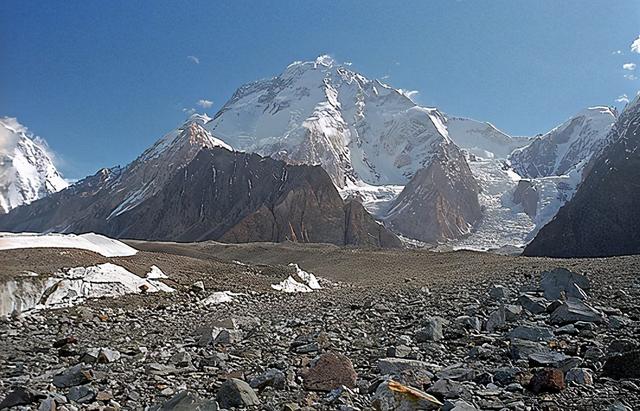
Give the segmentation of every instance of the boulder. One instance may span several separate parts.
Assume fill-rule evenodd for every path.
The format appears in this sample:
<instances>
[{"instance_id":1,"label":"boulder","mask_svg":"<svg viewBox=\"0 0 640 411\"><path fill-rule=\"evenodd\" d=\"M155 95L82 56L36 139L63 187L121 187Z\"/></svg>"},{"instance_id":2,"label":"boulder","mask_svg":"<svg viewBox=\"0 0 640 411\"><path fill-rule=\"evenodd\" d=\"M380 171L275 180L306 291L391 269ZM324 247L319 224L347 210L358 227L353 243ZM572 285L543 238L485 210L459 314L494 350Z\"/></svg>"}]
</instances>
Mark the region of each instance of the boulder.
<instances>
[{"instance_id":1,"label":"boulder","mask_svg":"<svg viewBox=\"0 0 640 411\"><path fill-rule=\"evenodd\" d=\"M616 379L636 378L640 378L640 350L634 350L611 356L604 363L602 371L604 376Z\"/></svg>"},{"instance_id":2,"label":"boulder","mask_svg":"<svg viewBox=\"0 0 640 411\"><path fill-rule=\"evenodd\" d=\"M500 307L500 308L490 314L485 324L485 330L490 333L498 329L505 327L506 323L506 313L504 307Z\"/></svg>"},{"instance_id":3,"label":"boulder","mask_svg":"<svg viewBox=\"0 0 640 411\"><path fill-rule=\"evenodd\" d=\"M61 388L69 388L75 386L82 385L88 383L93 379L93 375L91 369L81 364L79 364L73 367L72 367L53 377L53 383L56 387Z\"/></svg>"},{"instance_id":4,"label":"boulder","mask_svg":"<svg viewBox=\"0 0 640 411\"><path fill-rule=\"evenodd\" d=\"M444 320L440 318L429 318L425 323L424 327L416 331L416 339L418 342L437 341L443 339L443 330Z\"/></svg>"},{"instance_id":5,"label":"boulder","mask_svg":"<svg viewBox=\"0 0 640 411\"><path fill-rule=\"evenodd\" d=\"M218 406L214 400L206 400L200 399L196 393L184 390L176 394L159 408L158 411L218 411Z\"/></svg>"},{"instance_id":6,"label":"boulder","mask_svg":"<svg viewBox=\"0 0 640 411\"><path fill-rule=\"evenodd\" d=\"M574 323L579 321L599 323L603 321L603 317L601 313L582 301L577 299L569 299L552 312L550 319L551 323L565 325L563 324Z\"/></svg>"},{"instance_id":7,"label":"boulder","mask_svg":"<svg viewBox=\"0 0 640 411\"><path fill-rule=\"evenodd\" d=\"M535 296L528 294L522 294L518 299L518 303L526 310L533 314L539 314L545 312L546 308L549 303L545 298Z\"/></svg>"},{"instance_id":8,"label":"boulder","mask_svg":"<svg viewBox=\"0 0 640 411\"><path fill-rule=\"evenodd\" d=\"M509 334L509 339L517 339L533 341L547 341L552 340L554 336L550 328L525 325L521 325L513 329Z\"/></svg>"},{"instance_id":9,"label":"boulder","mask_svg":"<svg viewBox=\"0 0 640 411\"><path fill-rule=\"evenodd\" d=\"M224 382L218 391L216 398L220 406L224 408L256 406L260 404L260 402L254 390L245 382L235 378L231 378Z\"/></svg>"},{"instance_id":10,"label":"boulder","mask_svg":"<svg viewBox=\"0 0 640 411\"><path fill-rule=\"evenodd\" d=\"M380 384L376 390L372 403L373 409L377 411L411 411L438 410L443 404L435 397L422 391L402 384L393 380L389 380Z\"/></svg>"},{"instance_id":11,"label":"boulder","mask_svg":"<svg viewBox=\"0 0 640 411\"><path fill-rule=\"evenodd\" d=\"M75 386L70 388L67 398L72 401L82 404L90 403L94 401L96 397L98 391L89 384L85 384L87 385Z\"/></svg>"},{"instance_id":12,"label":"boulder","mask_svg":"<svg viewBox=\"0 0 640 411\"><path fill-rule=\"evenodd\" d=\"M566 296L568 298L584 299L587 297L585 291L590 288L590 281L586 276L572 272L563 268L559 268L542 273L540 285L546 299L551 300L561 299Z\"/></svg>"},{"instance_id":13,"label":"boulder","mask_svg":"<svg viewBox=\"0 0 640 411\"><path fill-rule=\"evenodd\" d=\"M551 368L546 368L536 372L530 382L529 387L536 394L544 392L555 393L559 392L565 389L566 387L563 370Z\"/></svg>"},{"instance_id":14,"label":"boulder","mask_svg":"<svg viewBox=\"0 0 640 411\"><path fill-rule=\"evenodd\" d=\"M260 391L268 387L272 387L276 389L284 389L286 385L286 377L283 372L274 368L272 368L267 370L263 373L253 378L249 383L251 387Z\"/></svg>"},{"instance_id":15,"label":"boulder","mask_svg":"<svg viewBox=\"0 0 640 411\"><path fill-rule=\"evenodd\" d=\"M22 387L19 387L8 393L6 397L0 402L0 410L17 406L22 405L28 405L32 404L45 397L46 396L41 395L30 389Z\"/></svg>"},{"instance_id":16,"label":"boulder","mask_svg":"<svg viewBox=\"0 0 640 411\"><path fill-rule=\"evenodd\" d=\"M493 299L499 301L506 300L510 298L511 298L511 292L507 287L500 285L492 285L490 289L489 290L489 296Z\"/></svg>"},{"instance_id":17,"label":"boulder","mask_svg":"<svg viewBox=\"0 0 640 411\"><path fill-rule=\"evenodd\" d=\"M589 386L593 385L593 377L592 373L589 369L583 368L573 368L568 371L565 376L566 382L570 383L571 382L580 385L589 385Z\"/></svg>"},{"instance_id":18,"label":"boulder","mask_svg":"<svg viewBox=\"0 0 640 411\"><path fill-rule=\"evenodd\" d=\"M349 388L354 388L356 384L357 375L353 367L351 360L342 354L330 352L322 355L314 360L309 368L301 372L305 389L315 391L330 391L343 385Z\"/></svg>"}]
</instances>

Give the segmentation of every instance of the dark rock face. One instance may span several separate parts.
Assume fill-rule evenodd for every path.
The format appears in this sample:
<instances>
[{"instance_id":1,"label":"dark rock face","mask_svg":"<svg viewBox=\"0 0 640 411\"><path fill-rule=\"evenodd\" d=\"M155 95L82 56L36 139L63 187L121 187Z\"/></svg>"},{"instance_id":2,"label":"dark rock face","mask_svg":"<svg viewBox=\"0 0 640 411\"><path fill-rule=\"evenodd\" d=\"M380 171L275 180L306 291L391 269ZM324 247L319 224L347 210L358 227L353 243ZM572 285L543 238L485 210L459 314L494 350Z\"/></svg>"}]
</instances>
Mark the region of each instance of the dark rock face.
<instances>
[{"instance_id":1,"label":"dark rock face","mask_svg":"<svg viewBox=\"0 0 640 411\"><path fill-rule=\"evenodd\" d=\"M640 378L640 350L634 350L611 356L607 359L603 367L603 373L605 376L617 379L630 378Z\"/></svg>"},{"instance_id":2,"label":"dark rock face","mask_svg":"<svg viewBox=\"0 0 640 411\"><path fill-rule=\"evenodd\" d=\"M535 218L537 212L537 208L539 200L539 194L531 180L524 179L519 181L517 186L513 194L513 202L522 206L525 213L532 218Z\"/></svg>"},{"instance_id":3,"label":"dark rock face","mask_svg":"<svg viewBox=\"0 0 640 411\"><path fill-rule=\"evenodd\" d=\"M444 150L425 168L418 171L408 183L394 202L385 220L394 230L414 239L427 242L435 242L448 239L456 239L468 234L471 228L481 217L481 209L478 198L480 188L473 176L466 160L460 151L456 147L452 146Z\"/></svg>"},{"instance_id":4,"label":"dark rock face","mask_svg":"<svg viewBox=\"0 0 640 411\"><path fill-rule=\"evenodd\" d=\"M309 242L390 247L401 247L399 239L379 224L358 204L351 202L345 205L326 172L317 166L296 166L254 154L234 152L218 147L202 147L192 160L169 176L152 179L142 186L138 185L140 165L135 162L121 172L105 171L84 180L66 190L16 210L0 219L2 230L61 231L78 233L95 232L118 238L178 241L218 240L227 242L282 241ZM154 193L128 209L121 206L147 189Z\"/></svg>"},{"instance_id":5,"label":"dark rock face","mask_svg":"<svg viewBox=\"0 0 640 411\"><path fill-rule=\"evenodd\" d=\"M625 111L617 122L613 130L613 141L587 169L591 170L571 201L561 208L555 218L541 230L531 243L525 248L524 255L531 256L572 257L599 257L640 253L640 188L637 183L640 179L640 105L637 99Z\"/></svg>"}]
</instances>

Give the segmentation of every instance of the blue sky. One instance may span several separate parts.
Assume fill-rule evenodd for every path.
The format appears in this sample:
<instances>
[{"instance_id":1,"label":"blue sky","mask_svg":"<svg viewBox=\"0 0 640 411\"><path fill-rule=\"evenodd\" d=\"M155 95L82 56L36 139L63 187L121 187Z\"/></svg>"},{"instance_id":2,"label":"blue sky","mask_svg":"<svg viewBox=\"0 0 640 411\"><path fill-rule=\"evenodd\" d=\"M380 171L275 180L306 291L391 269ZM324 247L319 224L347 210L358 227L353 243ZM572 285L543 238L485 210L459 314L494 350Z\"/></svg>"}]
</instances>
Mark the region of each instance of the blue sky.
<instances>
[{"instance_id":1,"label":"blue sky","mask_svg":"<svg viewBox=\"0 0 640 411\"><path fill-rule=\"evenodd\" d=\"M395 87L419 91L415 99L421 104L438 107L448 113L488 121L513 135L530 135L546 131L588 105L621 105L614 100L625 94L632 98L640 87L640 54L631 52L631 44L640 34L640 3L636 0L557 0L365 1L167 1L67 1L61 2L5 0L0 3L0 116L12 116L47 140L58 156L61 169L67 178L80 178L102 167L128 163L163 134L179 125L185 117L183 109L198 108L198 100L213 102L205 111L213 115L240 84L279 74L293 60L309 60L328 53L338 61L351 61L354 69L371 78L382 78Z\"/></svg>"}]
</instances>

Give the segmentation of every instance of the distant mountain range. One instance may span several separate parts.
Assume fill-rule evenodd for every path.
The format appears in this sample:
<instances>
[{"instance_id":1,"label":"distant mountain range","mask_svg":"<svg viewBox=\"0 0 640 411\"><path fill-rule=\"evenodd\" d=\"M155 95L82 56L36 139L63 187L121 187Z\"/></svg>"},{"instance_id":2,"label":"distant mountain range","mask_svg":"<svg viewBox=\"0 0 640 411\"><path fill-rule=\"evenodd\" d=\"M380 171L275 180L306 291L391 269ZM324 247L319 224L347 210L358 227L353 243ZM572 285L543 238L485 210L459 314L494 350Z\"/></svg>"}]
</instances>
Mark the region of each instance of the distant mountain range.
<instances>
[{"instance_id":1,"label":"distant mountain range","mask_svg":"<svg viewBox=\"0 0 640 411\"><path fill-rule=\"evenodd\" d=\"M618 113L607 107L589 107L549 132L533 137L512 137L488 123L451 115L417 105L405 93L377 80L370 80L323 55L314 61L292 63L280 75L241 86L213 118L198 114L154 144L130 165L103 170L54 195L55 188L27 200L48 196L0 218L0 230L26 230L75 232L94 231L121 238L141 238L187 241L214 239L225 241L297 241L380 246L399 246L396 234L408 240L452 248L488 249L526 245L573 195L595 160L613 141L611 130Z\"/></svg>"}]
</instances>

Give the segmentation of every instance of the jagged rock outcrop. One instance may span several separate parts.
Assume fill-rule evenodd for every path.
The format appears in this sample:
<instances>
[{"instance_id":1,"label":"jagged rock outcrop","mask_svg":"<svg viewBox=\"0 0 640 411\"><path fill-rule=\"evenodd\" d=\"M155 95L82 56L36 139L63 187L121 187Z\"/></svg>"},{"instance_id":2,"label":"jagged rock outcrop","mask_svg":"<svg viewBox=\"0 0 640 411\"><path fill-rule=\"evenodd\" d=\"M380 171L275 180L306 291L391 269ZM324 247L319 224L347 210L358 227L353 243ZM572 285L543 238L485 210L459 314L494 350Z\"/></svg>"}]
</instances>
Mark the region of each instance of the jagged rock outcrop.
<instances>
[{"instance_id":1,"label":"jagged rock outcrop","mask_svg":"<svg viewBox=\"0 0 640 411\"><path fill-rule=\"evenodd\" d=\"M513 202L518 205L522 205L524 212L533 219L536 217L540 196L535 186L531 180L523 179L518 182L518 184L513 193Z\"/></svg>"},{"instance_id":2,"label":"jagged rock outcrop","mask_svg":"<svg viewBox=\"0 0 640 411\"><path fill-rule=\"evenodd\" d=\"M179 130L166 136L127 167L104 170L81 181L68 189L24 207L19 208L0 218L0 230L27 231L95 232L118 238L184 241L218 240L232 242L273 241L321 242L342 245L348 244L372 246L400 246L399 240L381 226L366 212L355 219L345 213L345 204L325 171L320 166L298 166L258 155L231 151L202 127L200 120L188 122Z\"/></svg>"},{"instance_id":3,"label":"jagged rock outcrop","mask_svg":"<svg viewBox=\"0 0 640 411\"><path fill-rule=\"evenodd\" d=\"M392 229L409 237L428 242L435 242L443 240L459 238L469 233L472 227L481 217L481 209L478 198L480 188L472 174L468 164L459 149L451 143L428 167L418 171L394 202L385 220Z\"/></svg>"},{"instance_id":4,"label":"jagged rock outcrop","mask_svg":"<svg viewBox=\"0 0 640 411\"><path fill-rule=\"evenodd\" d=\"M587 167L590 171L572 199L560 209L555 218L540 230L536 237L525 249L524 254L530 256L579 257L593 257L632 254L640 253L640 144L640 103L637 97L623 113L613 129L610 138L612 143Z\"/></svg>"}]
</instances>

